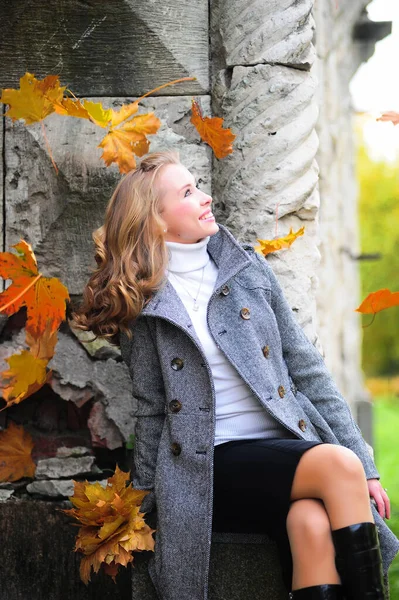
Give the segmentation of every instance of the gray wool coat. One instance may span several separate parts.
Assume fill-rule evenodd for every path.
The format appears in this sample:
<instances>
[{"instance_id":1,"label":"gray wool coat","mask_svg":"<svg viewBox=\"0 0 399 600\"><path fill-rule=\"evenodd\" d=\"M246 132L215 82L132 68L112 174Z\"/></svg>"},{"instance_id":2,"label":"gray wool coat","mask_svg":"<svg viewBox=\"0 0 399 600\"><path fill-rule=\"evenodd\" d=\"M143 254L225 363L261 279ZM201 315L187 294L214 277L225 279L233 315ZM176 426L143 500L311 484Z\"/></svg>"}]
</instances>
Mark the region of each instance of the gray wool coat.
<instances>
[{"instance_id":1,"label":"gray wool coat","mask_svg":"<svg viewBox=\"0 0 399 600\"><path fill-rule=\"evenodd\" d=\"M122 356L128 367L133 384L132 392L137 401L135 433L133 487L150 491L143 501L142 510L148 512L156 507L155 551L148 562L148 569L160 600L207 600L212 524L213 489L213 458L215 427L215 392L210 367L187 311L172 285L166 278L163 287L155 293L132 326L133 340L121 333L120 340ZM347 403L340 393L320 353L309 340L298 323L268 262L249 245L239 243L225 226L219 224L219 231L210 237L207 248L218 269L217 280L207 308L207 319L210 332L216 343L267 411L302 439L322 441L350 448L361 460L367 478L379 478L379 474ZM370 502L379 534L385 575L399 548L399 541Z\"/></svg>"}]
</instances>

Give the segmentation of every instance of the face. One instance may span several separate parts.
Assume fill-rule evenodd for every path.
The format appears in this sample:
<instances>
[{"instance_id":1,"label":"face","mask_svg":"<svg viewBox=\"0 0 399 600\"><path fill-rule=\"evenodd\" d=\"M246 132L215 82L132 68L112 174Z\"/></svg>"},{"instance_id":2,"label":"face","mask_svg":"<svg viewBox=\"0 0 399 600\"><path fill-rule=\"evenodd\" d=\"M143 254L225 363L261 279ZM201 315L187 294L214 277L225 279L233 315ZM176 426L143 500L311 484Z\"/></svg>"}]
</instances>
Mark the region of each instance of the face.
<instances>
[{"instance_id":1,"label":"face","mask_svg":"<svg viewBox=\"0 0 399 600\"><path fill-rule=\"evenodd\" d=\"M157 186L161 193L161 215L166 227L165 240L182 243L195 243L207 236L215 234L219 229L211 212L212 198L198 188L194 177L186 167L180 164L167 164L160 170ZM207 218L201 218L203 214Z\"/></svg>"}]
</instances>

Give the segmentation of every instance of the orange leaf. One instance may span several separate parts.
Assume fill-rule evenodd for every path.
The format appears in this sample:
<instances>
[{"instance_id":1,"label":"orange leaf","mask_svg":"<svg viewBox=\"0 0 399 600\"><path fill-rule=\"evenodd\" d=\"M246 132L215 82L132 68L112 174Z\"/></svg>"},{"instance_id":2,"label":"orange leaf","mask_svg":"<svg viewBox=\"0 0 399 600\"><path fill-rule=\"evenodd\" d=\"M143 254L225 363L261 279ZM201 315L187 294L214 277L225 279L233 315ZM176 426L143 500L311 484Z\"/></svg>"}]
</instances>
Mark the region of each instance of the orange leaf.
<instances>
[{"instance_id":1,"label":"orange leaf","mask_svg":"<svg viewBox=\"0 0 399 600\"><path fill-rule=\"evenodd\" d=\"M1 373L2 379L0 386L2 389L2 395L7 404L5 408L19 403L40 389L50 378L52 371L46 372L46 367L49 360L37 358L28 350L24 350L19 354L15 354L5 359L11 368Z\"/></svg>"},{"instance_id":2,"label":"orange leaf","mask_svg":"<svg viewBox=\"0 0 399 600\"><path fill-rule=\"evenodd\" d=\"M139 115L127 122L118 129L111 130L103 139L99 145L104 150L101 157L107 166L116 161L121 173L126 173L135 168L136 164L134 155L141 157L148 152L150 143L146 135L155 133L161 125L160 120L152 113Z\"/></svg>"},{"instance_id":3,"label":"orange leaf","mask_svg":"<svg viewBox=\"0 0 399 600\"><path fill-rule=\"evenodd\" d=\"M69 116L77 118L82 118L90 120L90 115L86 109L79 100L74 100L70 98L64 98L59 102L55 102L53 106L56 113L65 116Z\"/></svg>"},{"instance_id":4,"label":"orange leaf","mask_svg":"<svg viewBox=\"0 0 399 600\"><path fill-rule=\"evenodd\" d=\"M81 580L86 584L90 581L91 568L96 574L102 565L106 573L112 576L114 580L118 570L119 565L125 566L133 560L132 551L154 550L155 541L151 534L156 530L150 528L145 522L143 518L144 513L140 512L140 505L143 499L149 492L145 490L135 490L130 483L126 487L126 482L130 480L130 473L125 473L116 466L115 474L107 480L107 485L105 489L97 482L93 484L74 481L74 495L69 498L72 503L76 508L62 510L67 514L71 515L84 525L80 527L76 541L75 550L84 554L80 567Z\"/></svg>"},{"instance_id":5,"label":"orange leaf","mask_svg":"<svg viewBox=\"0 0 399 600\"><path fill-rule=\"evenodd\" d=\"M6 89L2 90L1 102L10 106L8 110L5 114L14 120L20 119L24 119L27 125L39 121L41 121L54 111L53 103L61 101L65 87L60 87L60 82L58 76L50 75L40 81L35 78L33 74L27 72L24 76L20 78L20 90Z\"/></svg>"},{"instance_id":6,"label":"orange leaf","mask_svg":"<svg viewBox=\"0 0 399 600\"><path fill-rule=\"evenodd\" d=\"M304 226L302 226L297 232L293 232L292 228L290 228L290 232L286 236L279 238L271 240L267 240L257 239L258 242L260 242L260 246L255 246L255 250L261 253L265 256L268 254L290 246L298 237L304 234Z\"/></svg>"},{"instance_id":7,"label":"orange leaf","mask_svg":"<svg viewBox=\"0 0 399 600\"><path fill-rule=\"evenodd\" d=\"M111 126L115 127L132 116L134 114L138 111L139 101L134 102L127 105L123 105L120 110L116 111L112 109Z\"/></svg>"},{"instance_id":8,"label":"orange leaf","mask_svg":"<svg viewBox=\"0 0 399 600\"><path fill-rule=\"evenodd\" d=\"M34 444L30 435L22 426L19 426L11 421L6 430L0 431L0 482L10 481L11 482L16 481L24 477L34 477L36 466L32 459L31 454Z\"/></svg>"},{"instance_id":9,"label":"orange leaf","mask_svg":"<svg viewBox=\"0 0 399 600\"><path fill-rule=\"evenodd\" d=\"M386 121L390 121L391 122L395 125L399 124L399 113L392 111L388 111L388 112L381 114L383 115L375 120L379 121L383 121L382 122Z\"/></svg>"},{"instance_id":10,"label":"orange leaf","mask_svg":"<svg viewBox=\"0 0 399 600\"><path fill-rule=\"evenodd\" d=\"M49 335L57 331L60 324L65 318L65 303L69 297L67 288L56 278L47 278L38 272L36 260L30 245L22 240L11 247L16 247L17 255L7 252L0 253L0 278L11 279L13 283L0 295L0 312L10 315L16 312L24 305L27 309L26 331L37 341L47 330Z\"/></svg>"},{"instance_id":11,"label":"orange leaf","mask_svg":"<svg viewBox=\"0 0 399 600\"><path fill-rule=\"evenodd\" d=\"M232 143L236 137L236 135L232 133L230 128L223 129L223 119L219 117L203 117L199 103L193 99L192 102L192 114L190 121L196 128L202 140L208 144L213 149L215 156L219 159L225 158L229 154L233 152Z\"/></svg>"},{"instance_id":12,"label":"orange leaf","mask_svg":"<svg viewBox=\"0 0 399 600\"><path fill-rule=\"evenodd\" d=\"M399 292L392 292L388 289L385 288L369 294L355 311L363 313L376 313L382 310L395 306L399 306Z\"/></svg>"}]
</instances>

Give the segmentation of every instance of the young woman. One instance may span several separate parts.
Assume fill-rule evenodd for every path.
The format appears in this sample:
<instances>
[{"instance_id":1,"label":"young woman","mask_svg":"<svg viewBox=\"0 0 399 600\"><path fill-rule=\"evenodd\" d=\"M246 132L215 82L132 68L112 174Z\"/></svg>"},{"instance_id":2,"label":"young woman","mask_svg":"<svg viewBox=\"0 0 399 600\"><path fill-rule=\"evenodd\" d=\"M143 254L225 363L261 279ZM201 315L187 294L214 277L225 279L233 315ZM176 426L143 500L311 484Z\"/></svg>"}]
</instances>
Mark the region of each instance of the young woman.
<instances>
[{"instance_id":1,"label":"young woman","mask_svg":"<svg viewBox=\"0 0 399 600\"><path fill-rule=\"evenodd\" d=\"M384 576L399 547L399 541L382 519L390 517L389 498L379 482L379 474L346 402L339 392L320 355L296 321L269 262L249 245L240 243L212 216L212 198L201 190L190 171L182 164L176 151L147 154L139 166L120 181L107 207L104 225L94 233L97 266L84 291L84 303L74 315L77 326L113 342L118 341L131 376L136 409L133 486L148 491L141 508L145 513L157 508L156 545L147 567L160 600L207 600L211 531L265 532L276 541L287 592L294 599L316 599L379 600L384 598Z\"/></svg>"}]
</instances>

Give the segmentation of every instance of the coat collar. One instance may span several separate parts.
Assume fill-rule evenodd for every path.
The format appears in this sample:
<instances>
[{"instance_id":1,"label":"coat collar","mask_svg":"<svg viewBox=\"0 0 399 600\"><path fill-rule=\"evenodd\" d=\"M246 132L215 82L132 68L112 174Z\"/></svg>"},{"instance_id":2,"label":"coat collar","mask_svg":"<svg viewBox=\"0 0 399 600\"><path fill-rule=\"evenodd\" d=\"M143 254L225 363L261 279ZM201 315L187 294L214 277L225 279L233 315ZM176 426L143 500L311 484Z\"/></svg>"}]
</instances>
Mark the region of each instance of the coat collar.
<instances>
[{"instance_id":1,"label":"coat collar","mask_svg":"<svg viewBox=\"0 0 399 600\"><path fill-rule=\"evenodd\" d=\"M217 223L220 230L210 237L207 247L208 252L218 268L217 281L216 279L214 290L221 286L243 268L247 265L251 263L251 259L246 252L224 225ZM173 321L185 328L190 325L191 320L181 300L172 284L166 279L162 287L154 293L150 300L139 315L163 317Z\"/></svg>"}]
</instances>

